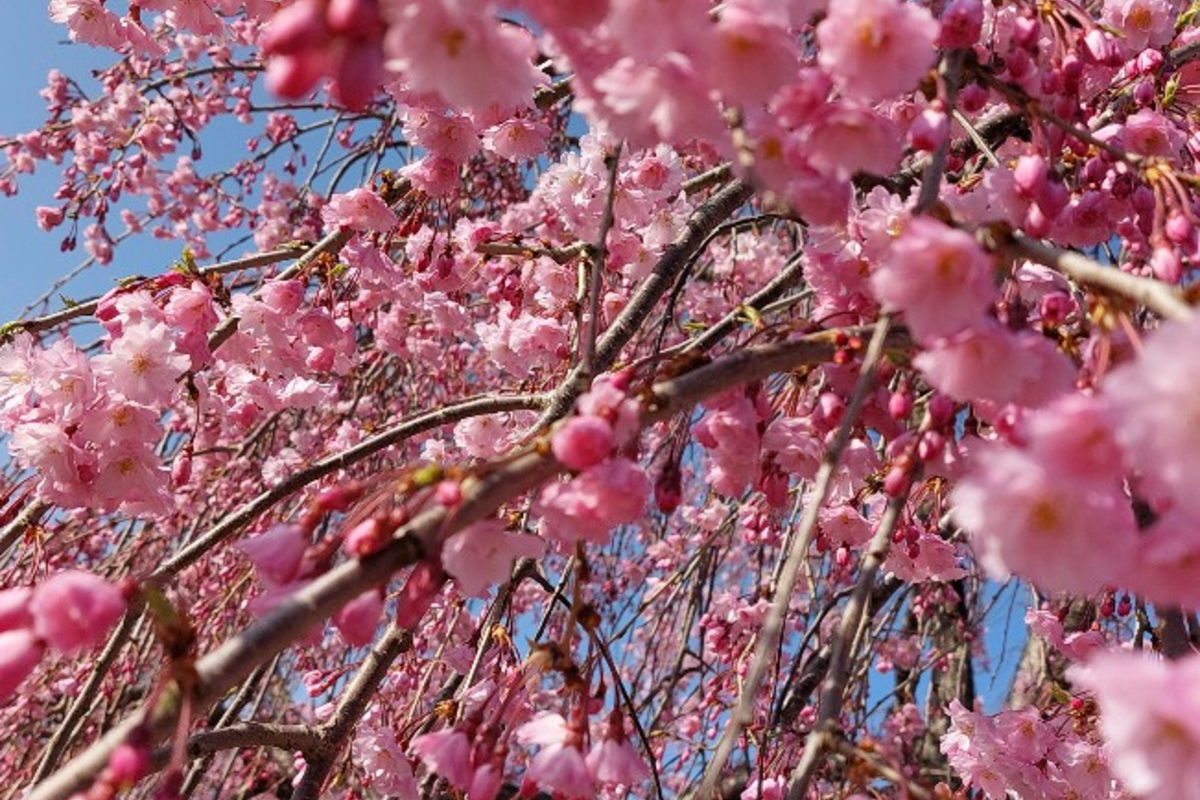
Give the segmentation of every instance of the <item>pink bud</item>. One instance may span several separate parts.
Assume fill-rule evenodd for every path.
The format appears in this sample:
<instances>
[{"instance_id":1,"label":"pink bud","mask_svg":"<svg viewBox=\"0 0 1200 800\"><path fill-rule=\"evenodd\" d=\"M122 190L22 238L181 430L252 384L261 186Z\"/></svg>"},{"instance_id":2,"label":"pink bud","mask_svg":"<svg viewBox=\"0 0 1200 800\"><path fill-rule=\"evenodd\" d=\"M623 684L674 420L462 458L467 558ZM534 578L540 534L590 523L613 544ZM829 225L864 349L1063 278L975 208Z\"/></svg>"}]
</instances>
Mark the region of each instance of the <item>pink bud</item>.
<instances>
[{"instance_id":1,"label":"pink bud","mask_svg":"<svg viewBox=\"0 0 1200 800\"><path fill-rule=\"evenodd\" d=\"M1014 183L1019 195L1028 198L1036 197L1043 189L1046 183L1049 172L1047 162L1041 155L1035 154L1021 156L1018 160L1013 172Z\"/></svg>"},{"instance_id":2,"label":"pink bud","mask_svg":"<svg viewBox=\"0 0 1200 800\"><path fill-rule=\"evenodd\" d=\"M889 416L898 421L907 419L911 413L913 406L913 399L911 393L904 391L898 391L891 394L888 401L888 410Z\"/></svg>"},{"instance_id":3,"label":"pink bud","mask_svg":"<svg viewBox=\"0 0 1200 800\"><path fill-rule=\"evenodd\" d=\"M402 628L411 629L419 623L440 592L448 577L438 562L422 561L416 565L401 591L396 612L396 624Z\"/></svg>"},{"instance_id":4,"label":"pink bud","mask_svg":"<svg viewBox=\"0 0 1200 800\"><path fill-rule=\"evenodd\" d=\"M122 788L130 788L150 773L152 765L151 741L148 730L144 727L138 726L132 730L124 742L115 749L109 759L107 776L112 783Z\"/></svg>"},{"instance_id":5,"label":"pink bud","mask_svg":"<svg viewBox=\"0 0 1200 800\"><path fill-rule=\"evenodd\" d=\"M1174 248L1164 246L1154 248L1150 261L1151 270L1156 278L1169 284L1178 284L1183 274L1183 268L1182 259Z\"/></svg>"},{"instance_id":6,"label":"pink bud","mask_svg":"<svg viewBox=\"0 0 1200 800\"><path fill-rule=\"evenodd\" d=\"M612 427L607 421L599 417L587 415L571 418L551 436L551 449L559 462L571 469L579 471L585 470L599 463L611 455L615 446L615 439Z\"/></svg>"},{"instance_id":7,"label":"pink bud","mask_svg":"<svg viewBox=\"0 0 1200 800\"><path fill-rule=\"evenodd\" d=\"M953 420L956 410L954 401L944 395L936 394L930 398L927 408L931 428L939 429L944 428Z\"/></svg>"},{"instance_id":8,"label":"pink bud","mask_svg":"<svg viewBox=\"0 0 1200 800\"><path fill-rule=\"evenodd\" d=\"M966 113L975 113L982 110L986 106L989 96L989 90L977 83L972 83L965 86L959 91L958 98L958 102L961 109Z\"/></svg>"},{"instance_id":9,"label":"pink bud","mask_svg":"<svg viewBox=\"0 0 1200 800\"><path fill-rule=\"evenodd\" d=\"M268 58L266 74L266 84L269 91L286 99L299 99L311 92L325 72L326 60L322 54L306 54L299 55L279 55Z\"/></svg>"},{"instance_id":10,"label":"pink bud","mask_svg":"<svg viewBox=\"0 0 1200 800\"><path fill-rule=\"evenodd\" d=\"M362 497L364 489L361 484L352 481L333 486L322 491L317 495L316 504L323 512L334 512L345 511Z\"/></svg>"},{"instance_id":11,"label":"pink bud","mask_svg":"<svg viewBox=\"0 0 1200 800\"><path fill-rule=\"evenodd\" d=\"M1139 53L1135 59L1135 65L1137 70L1140 74L1147 75L1158 72L1164 62L1164 57L1161 51L1154 49L1147 49Z\"/></svg>"},{"instance_id":12,"label":"pink bud","mask_svg":"<svg viewBox=\"0 0 1200 800\"><path fill-rule=\"evenodd\" d=\"M1192 222L1187 215L1180 213L1174 213L1169 216L1165 225L1165 232L1169 240L1176 244L1183 244L1189 241L1192 237L1194 229Z\"/></svg>"},{"instance_id":13,"label":"pink bud","mask_svg":"<svg viewBox=\"0 0 1200 800\"><path fill-rule=\"evenodd\" d=\"M1100 64L1108 64L1118 54L1110 36L1098 28L1093 28L1084 36L1083 53L1095 63Z\"/></svg>"},{"instance_id":14,"label":"pink bud","mask_svg":"<svg viewBox=\"0 0 1200 800\"><path fill-rule=\"evenodd\" d=\"M310 543L308 533L299 525L288 523L274 525L265 533L238 543L236 547L252 561L263 581L276 586L286 585L297 577L304 554Z\"/></svg>"},{"instance_id":15,"label":"pink bud","mask_svg":"<svg viewBox=\"0 0 1200 800\"><path fill-rule=\"evenodd\" d=\"M885 477L883 485L883 490L889 497L899 497L908 491L910 484L910 478L909 471L905 468L901 466L893 466L888 471Z\"/></svg>"},{"instance_id":16,"label":"pink bud","mask_svg":"<svg viewBox=\"0 0 1200 800\"><path fill-rule=\"evenodd\" d=\"M367 556L380 550L387 541L387 532L379 519L374 516L357 524L347 533L343 542L343 549L349 555L360 558Z\"/></svg>"},{"instance_id":17,"label":"pink bud","mask_svg":"<svg viewBox=\"0 0 1200 800\"><path fill-rule=\"evenodd\" d=\"M920 151L931 152L937 149L947 137L949 128L948 117L944 111L929 109L925 109L913 122L909 131L912 144L915 149Z\"/></svg>"},{"instance_id":18,"label":"pink bud","mask_svg":"<svg viewBox=\"0 0 1200 800\"><path fill-rule=\"evenodd\" d=\"M38 636L59 652L68 653L93 646L104 640L110 630L125 612L126 604L120 589L96 575L84 571L70 570L56 574L35 589L30 607L34 620L34 628Z\"/></svg>"},{"instance_id":19,"label":"pink bud","mask_svg":"<svg viewBox=\"0 0 1200 800\"><path fill-rule=\"evenodd\" d=\"M383 611L384 603L381 591L372 588L346 604L333 618L333 623L347 643L357 648L371 643Z\"/></svg>"},{"instance_id":20,"label":"pink bud","mask_svg":"<svg viewBox=\"0 0 1200 800\"><path fill-rule=\"evenodd\" d=\"M29 629L0 632L0 702L5 701L18 687L39 663L44 653L45 647Z\"/></svg>"},{"instance_id":21,"label":"pink bud","mask_svg":"<svg viewBox=\"0 0 1200 800\"><path fill-rule=\"evenodd\" d=\"M445 480L438 483L435 489L435 500L441 505L447 507L453 507L459 505L462 501L463 496L461 483L451 480Z\"/></svg>"}]
</instances>

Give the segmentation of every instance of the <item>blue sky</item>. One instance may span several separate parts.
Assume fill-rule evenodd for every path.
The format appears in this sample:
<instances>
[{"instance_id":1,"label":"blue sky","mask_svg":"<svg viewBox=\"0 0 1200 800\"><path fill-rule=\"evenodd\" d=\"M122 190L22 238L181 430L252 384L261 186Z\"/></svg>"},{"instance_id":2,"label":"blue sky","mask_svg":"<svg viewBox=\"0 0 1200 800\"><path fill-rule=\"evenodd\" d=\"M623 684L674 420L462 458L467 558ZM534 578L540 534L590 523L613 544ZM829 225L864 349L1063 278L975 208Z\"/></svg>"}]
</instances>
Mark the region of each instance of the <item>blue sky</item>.
<instances>
[{"instance_id":1,"label":"blue sky","mask_svg":"<svg viewBox=\"0 0 1200 800\"><path fill-rule=\"evenodd\" d=\"M48 20L46 0L20 0L5 5L4 21L0 26L0 52L7 68L0 84L0 139L38 128L45 118L45 102L38 94L45 86L49 71L56 67L79 82L90 93L97 89L89 70L114 64L116 53L68 42L66 28ZM15 319L25 306L87 258L82 246L73 252L61 253L59 246L66 227L47 234L36 227L34 212L38 205L51 205L58 182L57 166L46 164L34 176L21 176L17 197L0 197L0 323ZM178 255L181 245L139 237L118 248L114 263L106 267L95 267L62 289L64 294L74 299L83 299L110 289L120 277L131 274L156 274L165 270ZM61 308L61 301L54 299L51 308Z\"/></svg>"},{"instance_id":2,"label":"blue sky","mask_svg":"<svg viewBox=\"0 0 1200 800\"><path fill-rule=\"evenodd\" d=\"M45 119L45 103L37 94L45 86L47 73L55 66L68 74L87 79L89 66L106 63L107 54L66 42L65 28L48 21L46 3L34 0L6 4L3 23L0 27L0 47L6 67L4 80L0 82L0 137L5 138L34 129ZM39 205L51 204L58 177L51 169L43 169L33 176L23 176L17 197L0 197L0 320L12 320L27 303L51 285L56 277L66 274L83 260L81 252L62 254L59 249L62 234L44 233L37 228L34 219L34 209ZM102 274L91 276L67 292L78 297L105 286L115 276L111 267Z\"/></svg>"}]
</instances>

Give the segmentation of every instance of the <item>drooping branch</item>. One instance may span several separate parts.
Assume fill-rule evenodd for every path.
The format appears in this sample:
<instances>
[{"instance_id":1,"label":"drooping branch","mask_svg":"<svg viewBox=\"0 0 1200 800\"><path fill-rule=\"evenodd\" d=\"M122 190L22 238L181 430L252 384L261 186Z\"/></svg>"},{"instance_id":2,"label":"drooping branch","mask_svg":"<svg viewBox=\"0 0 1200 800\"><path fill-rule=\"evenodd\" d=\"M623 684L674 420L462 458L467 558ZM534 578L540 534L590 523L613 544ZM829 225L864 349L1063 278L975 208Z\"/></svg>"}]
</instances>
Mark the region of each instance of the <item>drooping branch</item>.
<instances>
[{"instance_id":1,"label":"drooping branch","mask_svg":"<svg viewBox=\"0 0 1200 800\"><path fill-rule=\"evenodd\" d=\"M562 470L551 454L535 447L483 468L462 483L462 501L451 514L443 507L430 508L408 523L386 547L369 557L342 563L289 596L251 626L196 662L196 683L191 699L194 708L201 709L216 701L263 662L269 660L365 590L383 583L400 568L415 563L434 550L437 541L493 514L501 506L544 483ZM665 420L737 385L761 380L775 373L827 362L838 349L837 331L826 331L795 340L748 348L651 387L643 415L645 425ZM180 702L177 694L151 709L138 709L79 756L29 792L25 800L61 800L86 787L105 766L113 750L123 742L133 727L145 720L152 737L159 741L171 732L178 719ZM907 334L878 335L871 346L897 348L909 346ZM851 329L849 333L862 334L863 329Z\"/></svg>"}]
</instances>

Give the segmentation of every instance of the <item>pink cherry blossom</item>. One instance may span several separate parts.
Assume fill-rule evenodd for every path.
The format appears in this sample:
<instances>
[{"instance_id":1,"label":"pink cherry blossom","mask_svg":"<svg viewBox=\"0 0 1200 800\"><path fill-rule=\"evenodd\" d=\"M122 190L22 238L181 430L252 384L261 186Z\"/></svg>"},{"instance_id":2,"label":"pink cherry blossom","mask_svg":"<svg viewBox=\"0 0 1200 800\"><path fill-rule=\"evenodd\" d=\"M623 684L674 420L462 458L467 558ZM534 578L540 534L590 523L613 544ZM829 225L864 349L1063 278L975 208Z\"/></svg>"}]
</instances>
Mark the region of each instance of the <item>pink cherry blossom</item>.
<instances>
[{"instance_id":1,"label":"pink cherry blossom","mask_svg":"<svg viewBox=\"0 0 1200 800\"><path fill-rule=\"evenodd\" d=\"M1193 800L1200 797L1200 732L1197 700L1194 689L1200 676L1200 658L1193 654L1180 660L1167 662L1144 654L1111 652L1092 658L1085 666L1073 667L1069 675L1074 683L1093 692L1100 707L1100 729L1109 748L1112 769L1129 792L1149 800Z\"/></svg>"},{"instance_id":2,"label":"pink cherry blossom","mask_svg":"<svg viewBox=\"0 0 1200 800\"><path fill-rule=\"evenodd\" d=\"M455 728L448 728L415 737L412 741L410 749L425 765L428 769L446 779L450 784L463 791L470 787L474 774L471 764L471 745L465 733Z\"/></svg>"},{"instance_id":3,"label":"pink cherry blossom","mask_svg":"<svg viewBox=\"0 0 1200 800\"><path fill-rule=\"evenodd\" d=\"M484 596L491 586L504 582L510 577L514 561L519 558L537 558L545 551L545 542L535 537L508 532L499 520L488 520L468 527L452 536L443 544L441 558L443 566L455 580L463 594L470 596Z\"/></svg>"},{"instance_id":4,"label":"pink cherry blossom","mask_svg":"<svg viewBox=\"0 0 1200 800\"><path fill-rule=\"evenodd\" d=\"M121 592L118 588L93 573L71 570L56 574L35 588L30 607L37 635L53 648L63 653L72 653L78 650L95 646L104 640L110 630L125 612L126 604Z\"/></svg>"},{"instance_id":5,"label":"pink cherry blossom","mask_svg":"<svg viewBox=\"0 0 1200 800\"><path fill-rule=\"evenodd\" d=\"M335 194L322 209L322 217L327 225L344 227L357 231L388 231L397 224L397 218L378 194L368 188L360 187L343 194Z\"/></svg>"},{"instance_id":6,"label":"pink cherry blossom","mask_svg":"<svg viewBox=\"0 0 1200 800\"><path fill-rule=\"evenodd\" d=\"M904 311L904 319L914 334L923 339L952 335L963 329L980 323L987 308L996 297L993 261L969 234L955 230L931 219L919 218L910 221L885 257L883 266L871 276L871 289L887 309Z\"/></svg>"},{"instance_id":7,"label":"pink cherry blossom","mask_svg":"<svg viewBox=\"0 0 1200 800\"><path fill-rule=\"evenodd\" d=\"M894 0L848 0L830 4L827 16L817 27L817 38L820 45L819 64L833 75L843 92L850 96L867 101L883 100L913 89L934 60L933 46L939 31L938 24L924 7Z\"/></svg>"},{"instance_id":8,"label":"pink cherry blossom","mask_svg":"<svg viewBox=\"0 0 1200 800\"><path fill-rule=\"evenodd\" d=\"M542 491L535 508L542 518L543 534L560 541L569 542L581 540L603 543L616 526L636 521L646 506L651 489L651 483L643 470L628 459L617 457L592 467L568 482L551 484Z\"/></svg>"},{"instance_id":9,"label":"pink cherry blossom","mask_svg":"<svg viewBox=\"0 0 1200 800\"><path fill-rule=\"evenodd\" d=\"M333 618L333 623L347 643L355 647L367 646L373 639L384 609L384 599L380 591L372 589L365 592L345 605Z\"/></svg>"},{"instance_id":10,"label":"pink cherry blossom","mask_svg":"<svg viewBox=\"0 0 1200 800\"><path fill-rule=\"evenodd\" d=\"M593 416L579 416L570 419L551 436L551 446L556 458L566 466L575 470L584 470L600 462L612 454L615 444L615 438L612 427L604 418Z\"/></svg>"}]
</instances>

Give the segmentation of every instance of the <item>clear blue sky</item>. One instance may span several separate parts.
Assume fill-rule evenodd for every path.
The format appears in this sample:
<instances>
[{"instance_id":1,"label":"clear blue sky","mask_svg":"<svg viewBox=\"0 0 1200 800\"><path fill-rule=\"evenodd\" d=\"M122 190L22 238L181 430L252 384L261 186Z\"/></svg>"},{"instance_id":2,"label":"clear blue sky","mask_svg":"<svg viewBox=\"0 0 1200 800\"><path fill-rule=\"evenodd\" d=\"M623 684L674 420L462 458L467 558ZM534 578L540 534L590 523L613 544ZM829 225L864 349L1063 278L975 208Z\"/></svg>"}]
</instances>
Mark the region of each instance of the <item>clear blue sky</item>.
<instances>
[{"instance_id":1,"label":"clear blue sky","mask_svg":"<svg viewBox=\"0 0 1200 800\"><path fill-rule=\"evenodd\" d=\"M6 73L0 83L0 139L32 130L45 120L45 102L37 94L45 86L48 72L54 67L75 78L87 89L95 88L89 70L115 62L115 53L69 43L65 27L49 22L46 0L17 0L4 3L4 17L0 25L0 50ZM17 197L0 197L0 322L12 321L29 301L43 293L59 277L71 271L87 257L81 247L72 253L60 253L59 245L65 230L44 233L36 227L34 211L38 205L52 205L58 178L55 165L48 165L33 176L22 176ZM171 256L163 257L163 242L118 249L113 265L95 268L63 290L69 296L78 300L105 291L125 274L158 272L170 264ZM139 255L147 256L146 247L154 248L158 269L139 262ZM178 245L167 249L177 255ZM57 298L51 307L62 307Z\"/></svg>"}]
</instances>

